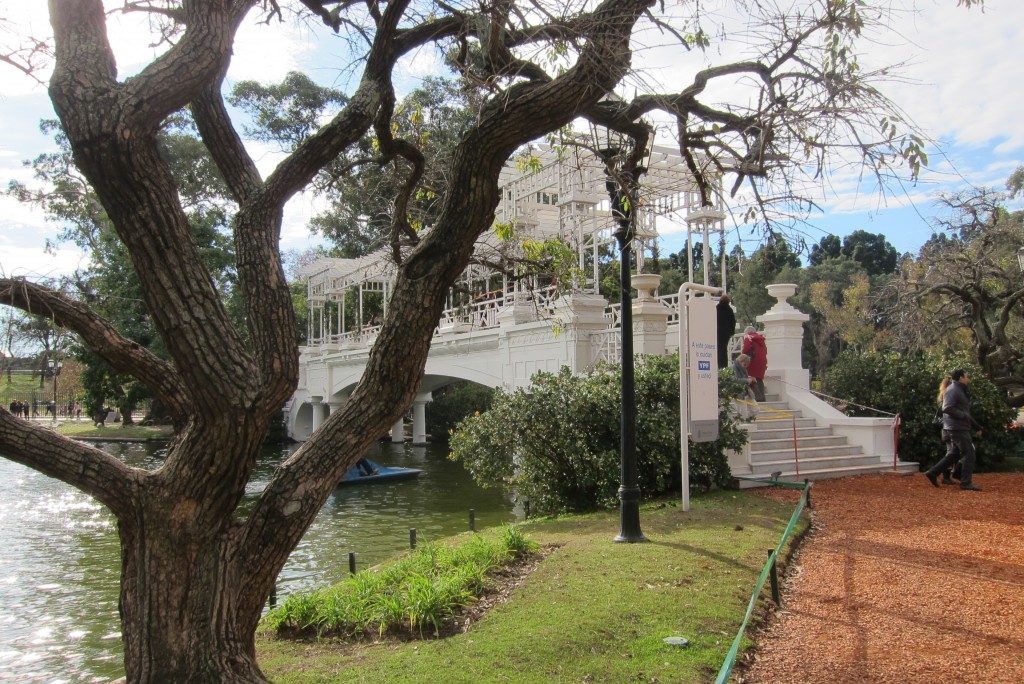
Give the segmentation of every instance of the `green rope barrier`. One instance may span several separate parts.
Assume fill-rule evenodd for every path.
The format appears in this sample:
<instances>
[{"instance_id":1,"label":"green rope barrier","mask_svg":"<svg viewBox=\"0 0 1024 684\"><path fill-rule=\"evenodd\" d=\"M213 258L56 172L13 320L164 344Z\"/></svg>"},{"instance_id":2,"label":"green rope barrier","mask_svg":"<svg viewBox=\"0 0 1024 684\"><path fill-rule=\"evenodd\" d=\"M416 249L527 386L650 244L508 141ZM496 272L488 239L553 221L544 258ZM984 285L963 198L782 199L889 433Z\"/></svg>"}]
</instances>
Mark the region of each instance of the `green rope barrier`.
<instances>
[{"instance_id":1,"label":"green rope barrier","mask_svg":"<svg viewBox=\"0 0 1024 684\"><path fill-rule=\"evenodd\" d=\"M756 583L742 623L716 679L714 684L725 684L731 675L743 636L753 614L754 609L764 584L770 573L771 565L775 560L794 529L805 506L811 485L802 483L787 483L768 480L768 483L779 486L788 486L797 485L804 490L802 495L779 542L774 551L765 564Z\"/></svg>"}]
</instances>

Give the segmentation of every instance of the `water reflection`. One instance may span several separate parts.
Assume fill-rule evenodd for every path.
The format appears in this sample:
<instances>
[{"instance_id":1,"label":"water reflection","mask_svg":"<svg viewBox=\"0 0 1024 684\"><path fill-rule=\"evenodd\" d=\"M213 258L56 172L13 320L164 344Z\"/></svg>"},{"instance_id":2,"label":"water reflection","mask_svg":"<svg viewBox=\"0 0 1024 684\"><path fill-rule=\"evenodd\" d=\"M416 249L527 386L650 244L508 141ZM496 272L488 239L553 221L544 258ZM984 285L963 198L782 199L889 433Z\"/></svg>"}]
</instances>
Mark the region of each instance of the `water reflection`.
<instances>
[{"instance_id":1,"label":"water reflection","mask_svg":"<svg viewBox=\"0 0 1024 684\"><path fill-rule=\"evenodd\" d=\"M0 681L35 682L106 682L123 675L117 606L119 548L114 519L107 510L84 493L0 457L0 547L0 602L5 607L0 617ZM447 460L444 448L381 444L367 455L381 464L420 468L425 472L416 480L347 486L335 490L284 568L278 580L278 595L339 581L348 574L348 553L355 552L359 569L367 568L409 547L409 528L416 528L419 541L430 540L468 529L469 509L474 509L478 529L514 520L512 501L505 493L479 489L460 465ZM135 467L154 468L162 461L162 449L150 444L111 443L99 445ZM268 483L275 466L291 454L295 446L266 449L247 492L255 497Z\"/></svg>"}]
</instances>

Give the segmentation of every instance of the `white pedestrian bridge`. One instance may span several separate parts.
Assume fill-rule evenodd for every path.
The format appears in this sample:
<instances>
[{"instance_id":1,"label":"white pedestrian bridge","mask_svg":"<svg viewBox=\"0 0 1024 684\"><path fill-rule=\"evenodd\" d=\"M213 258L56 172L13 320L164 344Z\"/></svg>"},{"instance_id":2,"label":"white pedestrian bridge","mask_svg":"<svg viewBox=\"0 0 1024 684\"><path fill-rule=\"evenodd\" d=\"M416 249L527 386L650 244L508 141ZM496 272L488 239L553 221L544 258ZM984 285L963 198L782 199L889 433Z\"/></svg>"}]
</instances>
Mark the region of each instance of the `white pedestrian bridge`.
<instances>
[{"instance_id":1,"label":"white pedestrian bridge","mask_svg":"<svg viewBox=\"0 0 1024 684\"><path fill-rule=\"evenodd\" d=\"M584 148L555 152L535 147L526 163L510 163L501 179L502 199L495 216L496 229L478 240L475 260L454 288L433 339L420 387L406 418L393 425L392 440L405 440L405 422L410 421L412 442L426 441L425 408L435 390L459 380L512 390L527 386L537 371L557 372L563 366L581 374L603 360L619 363L621 332L618 305L610 305L599 289L603 269L614 255L616 218L609 207L607 165ZM758 320L768 341L769 366L765 384L771 400L747 427L752 437L744 452L729 455L735 476L821 477L859 472L916 468L896 461L891 418L849 418L811 393L808 372L801 367L802 324L809 318L786 302L795 291L794 285L772 285L768 290L779 302ZM297 441L307 440L329 414L344 403L360 379L381 318L386 312L394 270L388 251L357 259L321 259L303 268L309 307L308 343L301 350L298 388L284 410L289 433ZM657 220L685 226L688 272L694 280L694 240L702 241L702 255L712 257L711 235L716 235L722 271L716 284L726 285L723 207L701 195L678 152L654 146L647 161L633 214L636 295L632 303L634 353L664 355L678 349L679 303L676 293L657 293L660 276L643 271L658 238ZM558 283L558 274L536 273L525 278L515 265L525 249L554 240L576 259L569 284ZM703 285L709 285L709 272L703 271Z\"/></svg>"}]
</instances>

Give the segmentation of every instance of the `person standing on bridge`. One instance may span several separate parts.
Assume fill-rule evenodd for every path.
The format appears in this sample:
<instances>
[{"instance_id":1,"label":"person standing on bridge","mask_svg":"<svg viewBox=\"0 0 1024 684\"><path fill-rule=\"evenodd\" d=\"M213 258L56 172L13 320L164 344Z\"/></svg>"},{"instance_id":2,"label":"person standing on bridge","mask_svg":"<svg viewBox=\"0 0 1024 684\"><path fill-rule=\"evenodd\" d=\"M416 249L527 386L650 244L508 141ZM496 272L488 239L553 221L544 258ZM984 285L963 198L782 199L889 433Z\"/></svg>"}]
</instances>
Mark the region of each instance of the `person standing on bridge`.
<instances>
[{"instance_id":1,"label":"person standing on bridge","mask_svg":"<svg viewBox=\"0 0 1024 684\"><path fill-rule=\"evenodd\" d=\"M729 295L723 294L716 307L717 319L717 339L718 369L729 367L729 354L728 345L730 340L735 333L736 325L736 318L730 303Z\"/></svg>"},{"instance_id":2,"label":"person standing on bridge","mask_svg":"<svg viewBox=\"0 0 1024 684\"><path fill-rule=\"evenodd\" d=\"M765 338L751 325L746 328L742 346L742 353L750 357L750 362L747 370L750 377L755 380L753 387L757 402L764 402L766 398L763 380L767 369L767 350Z\"/></svg>"}]
</instances>

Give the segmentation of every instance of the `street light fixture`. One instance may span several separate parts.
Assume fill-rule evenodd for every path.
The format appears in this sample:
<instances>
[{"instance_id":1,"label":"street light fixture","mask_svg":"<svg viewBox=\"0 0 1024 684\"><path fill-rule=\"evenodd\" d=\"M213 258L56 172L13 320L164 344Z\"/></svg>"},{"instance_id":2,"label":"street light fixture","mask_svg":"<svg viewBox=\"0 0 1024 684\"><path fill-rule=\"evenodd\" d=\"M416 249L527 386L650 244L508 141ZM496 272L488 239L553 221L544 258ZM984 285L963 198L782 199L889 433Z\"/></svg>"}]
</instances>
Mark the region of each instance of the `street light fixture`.
<instances>
[{"instance_id":1,"label":"street light fixture","mask_svg":"<svg viewBox=\"0 0 1024 684\"><path fill-rule=\"evenodd\" d=\"M58 380L63 364L61 360L48 359L48 366L51 372L53 381L53 400L52 404L53 418L53 423L57 422L58 409L57 400L57 390Z\"/></svg>"},{"instance_id":2,"label":"street light fixture","mask_svg":"<svg viewBox=\"0 0 1024 684\"><path fill-rule=\"evenodd\" d=\"M593 126L591 132L597 155L605 165L606 187L610 199L612 216L617 225L613 234L617 241L620 253L621 349L621 370L622 376L621 399L620 486L618 493L620 500L620 531L614 542L634 543L647 541L641 530L639 516L640 491L638 481L635 435L636 411L632 327L631 294L632 244L636 235L636 213L639 177L648 170L640 164L648 153L647 146L637 162L637 156L629 154L631 146L623 135L609 129Z\"/></svg>"}]
</instances>

